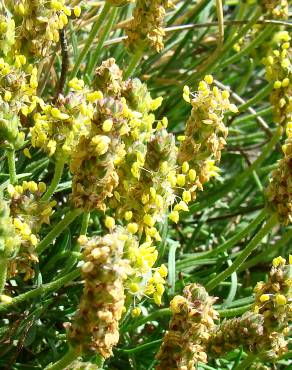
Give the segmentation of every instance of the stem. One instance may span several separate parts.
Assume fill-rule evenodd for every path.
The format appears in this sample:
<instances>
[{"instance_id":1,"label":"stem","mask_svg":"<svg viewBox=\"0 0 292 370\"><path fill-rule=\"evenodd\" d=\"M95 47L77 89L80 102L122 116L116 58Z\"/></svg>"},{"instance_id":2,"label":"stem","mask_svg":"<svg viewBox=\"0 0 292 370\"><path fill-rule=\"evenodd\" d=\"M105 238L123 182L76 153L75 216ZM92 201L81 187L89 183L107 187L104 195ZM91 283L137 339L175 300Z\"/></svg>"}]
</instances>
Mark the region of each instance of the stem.
<instances>
[{"instance_id":1,"label":"stem","mask_svg":"<svg viewBox=\"0 0 292 370\"><path fill-rule=\"evenodd\" d=\"M244 370L250 367L250 365L254 362L257 357L258 356L252 353L250 353L240 364L237 368L237 370Z\"/></svg>"},{"instance_id":2,"label":"stem","mask_svg":"<svg viewBox=\"0 0 292 370\"><path fill-rule=\"evenodd\" d=\"M9 172L10 182L13 185L17 183L16 169L15 164L15 150L7 150L7 156Z\"/></svg>"},{"instance_id":3,"label":"stem","mask_svg":"<svg viewBox=\"0 0 292 370\"><path fill-rule=\"evenodd\" d=\"M35 251L39 254L43 253L49 246L66 228L69 225L76 219L76 217L80 215L82 211L81 209L74 209L66 214L66 216L53 228L37 246Z\"/></svg>"},{"instance_id":4,"label":"stem","mask_svg":"<svg viewBox=\"0 0 292 370\"><path fill-rule=\"evenodd\" d=\"M88 67L88 75L91 76L98 62L100 54L100 52L104 44L104 43L112 28L116 17L117 16L118 8L114 7L111 11L110 17L100 37L91 60L91 62Z\"/></svg>"},{"instance_id":5,"label":"stem","mask_svg":"<svg viewBox=\"0 0 292 370\"><path fill-rule=\"evenodd\" d=\"M160 309L153 312L147 316L140 319L138 319L131 324L129 325L124 325L126 326L120 328L120 332L123 333L131 331L140 326L155 319L161 319L165 316L170 316L171 314L171 312L169 308L163 308L165 309Z\"/></svg>"},{"instance_id":6,"label":"stem","mask_svg":"<svg viewBox=\"0 0 292 370\"><path fill-rule=\"evenodd\" d=\"M253 304L250 304L248 305L235 308L220 310L218 310L218 312L220 316L220 318L229 318L239 316L246 312L247 311L251 309L252 305Z\"/></svg>"},{"instance_id":7,"label":"stem","mask_svg":"<svg viewBox=\"0 0 292 370\"><path fill-rule=\"evenodd\" d=\"M143 55L143 49L138 49L135 54L133 54L131 58L130 63L124 74L124 78L125 80L131 77L132 73L133 74L137 67Z\"/></svg>"},{"instance_id":8,"label":"stem","mask_svg":"<svg viewBox=\"0 0 292 370\"><path fill-rule=\"evenodd\" d=\"M262 222L266 216L266 211L264 208L251 223L250 222L246 228L240 231L235 235L231 238L218 247L196 258L203 258L213 256L214 254L216 255L225 251L232 248L235 244L251 233L258 225L258 224Z\"/></svg>"},{"instance_id":9,"label":"stem","mask_svg":"<svg viewBox=\"0 0 292 370\"><path fill-rule=\"evenodd\" d=\"M90 218L90 212L85 212L83 215L82 219L82 223L80 231L80 235L86 235L88 227L88 225Z\"/></svg>"},{"instance_id":10,"label":"stem","mask_svg":"<svg viewBox=\"0 0 292 370\"><path fill-rule=\"evenodd\" d=\"M162 339L160 339L147 343L143 344L137 347L130 349L116 349L117 352L125 353L126 354L130 354L145 351L154 346L156 346L162 342Z\"/></svg>"},{"instance_id":11,"label":"stem","mask_svg":"<svg viewBox=\"0 0 292 370\"><path fill-rule=\"evenodd\" d=\"M247 109L251 106L254 105L260 101L268 95L269 95L273 88L272 84L270 83L267 85L250 99L248 100L238 107L239 112L242 112Z\"/></svg>"},{"instance_id":12,"label":"stem","mask_svg":"<svg viewBox=\"0 0 292 370\"><path fill-rule=\"evenodd\" d=\"M218 23L219 35L218 44L218 48L222 49L221 48L224 42L224 16L223 9L222 0L216 0L216 4Z\"/></svg>"},{"instance_id":13,"label":"stem","mask_svg":"<svg viewBox=\"0 0 292 370\"><path fill-rule=\"evenodd\" d=\"M179 245L180 244L176 242L172 242L169 249L168 260L168 283L170 287L170 294L173 295L175 294L176 271L176 260L175 258L176 250Z\"/></svg>"},{"instance_id":14,"label":"stem","mask_svg":"<svg viewBox=\"0 0 292 370\"><path fill-rule=\"evenodd\" d=\"M54 175L50 185L46 192L42 197L41 200L44 201L48 201L54 193L60 181L62 176L65 163L65 161L62 157L62 159L59 159L56 163Z\"/></svg>"},{"instance_id":15,"label":"stem","mask_svg":"<svg viewBox=\"0 0 292 370\"><path fill-rule=\"evenodd\" d=\"M60 37L61 50L62 58L61 74L60 75L59 84L56 95L55 100L57 100L59 95L63 93L64 88L66 81L67 74L69 67L70 63L69 62L68 45L66 37L66 32L64 27L63 29L59 31Z\"/></svg>"},{"instance_id":16,"label":"stem","mask_svg":"<svg viewBox=\"0 0 292 370\"><path fill-rule=\"evenodd\" d=\"M80 353L78 349L70 347L66 354L58 361L55 363L46 367L45 370L63 370L75 360L79 357Z\"/></svg>"},{"instance_id":17,"label":"stem","mask_svg":"<svg viewBox=\"0 0 292 370\"><path fill-rule=\"evenodd\" d=\"M76 76L80 68L81 64L85 58L88 53L97 34L100 29L102 24L108 13L111 6L108 2L106 2L101 12L97 21L93 26L90 32L87 40L85 44L83 49L79 55L74 67L70 75L70 80Z\"/></svg>"},{"instance_id":18,"label":"stem","mask_svg":"<svg viewBox=\"0 0 292 370\"><path fill-rule=\"evenodd\" d=\"M6 311L8 309L12 306L19 304L39 296L43 294L46 294L52 291L56 291L66 284L74 280L80 276L81 272L79 268L66 275L61 278L54 281L53 282L42 285L30 291L19 295L14 298L13 298L11 302L5 303L0 304L0 312Z\"/></svg>"},{"instance_id":19,"label":"stem","mask_svg":"<svg viewBox=\"0 0 292 370\"><path fill-rule=\"evenodd\" d=\"M206 71L210 65L214 64L213 63L218 57L223 47L224 41L224 16L223 9L222 0L216 0L216 10L218 21L218 28L219 32L218 43L216 48L214 51L207 59L203 64L201 68L199 66L198 70L200 74L202 71Z\"/></svg>"},{"instance_id":20,"label":"stem","mask_svg":"<svg viewBox=\"0 0 292 370\"><path fill-rule=\"evenodd\" d=\"M262 240L271 230L278 222L277 214L273 214L268 220L263 228L259 230L259 231L252 239L242 251L235 260L232 265L228 267L225 271L222 272L209 282L206 286L206 290L210 291L227 278L235 271L239 268L255 249Z\"/></svg>"},{"instance_id":21,"label":"stem","mask_svg":"<svg viewBox=\"0 0 292 370\"><path fill-rule=\"evenodd\" d=\"M250 259L241 266L239 270L240 271L248 269L254 266L258 263L262 263L268 261L270 261L272 256L274 256L278 255L278 251L281 247L290 245L289 243L292 239L292 229L288 229L286 233L278 241L266 248L260 253L254 257L255 258Z\"/></svg>"},{"instance_id":22,"label":"stem","mask_svg":"<svg viewBox=\"0 0 292 370\"><path fill-rule=\"evenodd\" d=\"M5 258L1 258L0 263L0 295L1 295L4 289L6 281L7 273L8 260Z\"/></svg>"}]
</instances>

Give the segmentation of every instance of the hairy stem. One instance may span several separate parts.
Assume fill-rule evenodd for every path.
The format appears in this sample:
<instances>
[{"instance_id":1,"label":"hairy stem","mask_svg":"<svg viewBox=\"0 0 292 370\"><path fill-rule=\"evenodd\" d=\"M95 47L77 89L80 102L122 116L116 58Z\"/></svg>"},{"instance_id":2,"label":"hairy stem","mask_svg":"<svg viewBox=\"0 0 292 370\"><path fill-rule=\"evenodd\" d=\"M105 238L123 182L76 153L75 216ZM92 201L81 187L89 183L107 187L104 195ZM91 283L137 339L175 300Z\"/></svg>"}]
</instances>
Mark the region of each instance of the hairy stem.
<instances>
[{"instance_id":1,"label":"hairy stem","mask_svg":"<svg viewBox=\"0 0 292 370\"><path fill-rule=\"evenodd\" d=\"M136 69L139 64L144 52L143 49L138 49L135 54L132 55L130 62L127 69L126 70L124 74L124 78L125 80L129 78L134 73Z\"/></svg>"},{"instance_id":2,"label":"hairy stem","mask_svg":"<svg viewBox=\"0 0 292 370\"><path fill-rule=\"evenodd\" d=\"M36 247L36 252L39 254L43 253L49 246L66 228L69 225L81 214L82 210L80 209L74 209L66 214L66 216L56 225Z\"/></svg>"},{"instance_id":3,"label":"hairy stem","mask_svg":"<svg viewBox=\"0 0 292 370\"><path fill-rule=\"evenodd\" d=\"M55 363L46 367L45 370L63 370L75 360L77 359L80 354L80 352L75 348L70 347L66 354L59 360Z\"/></svg>"},{"instance_id":4,"label":"hairy stem","mask_svg":"<svg viewBox=\"0 0 292 370\"><path fill-rule=\"evenodd\" d=\"M61 179L63 173L65 162L63 158L61 159L59 159L56 163L54 175L50 185L46 192L42 197L42 201L48 201L54 193Z\"/></svg>"},{"instance_id":5,"label":"hairy stem","mask_svg":"<svg viewBox=\"0 0 292 370\"><path fill-rule=\"evenodd\" d=\"M16 169L15 164L15 150L7 150L7 156L9 172L10 183L14 185L15 184L17 183Z\"/></svg>"},{"instance_id":6,"label":"hairy stem","mask_svg":"<svg viewBox=\"0 0 292 370\"><path fill-rule=\"evenodd\" d=\"M52 291L56 291L62 287L66 284L74 280L80 276L81 272L82 271L78 268L72 272L50 283L45 284L38 287L25 293L19 295L14 298L9 302L0 304L0 312L4 312L12 306L20 304L28 300L32 299L41 295L46 294Z\"/></svg>"}]
</instances>

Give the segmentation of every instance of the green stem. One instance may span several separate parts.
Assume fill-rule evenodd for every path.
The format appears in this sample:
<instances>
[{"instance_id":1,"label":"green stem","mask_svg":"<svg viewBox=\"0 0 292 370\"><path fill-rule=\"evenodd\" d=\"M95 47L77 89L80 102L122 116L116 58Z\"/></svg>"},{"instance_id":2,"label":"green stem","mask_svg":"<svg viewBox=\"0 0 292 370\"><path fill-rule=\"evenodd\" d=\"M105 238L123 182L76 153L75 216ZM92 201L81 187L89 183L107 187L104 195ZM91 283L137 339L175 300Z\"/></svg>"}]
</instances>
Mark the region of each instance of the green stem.
<instances>
[{"instance_id":1,"label":"green stem","mask_svg":"<svg viewBox=\"0 0 292 370\"><path fill-rule=\"evenodd\" d=\"M56 163L54 175L50 185L48 188L46 192L42 197L42 201L48 201L54 193L61 179L63 173L65 162L65 160L63 159L59 159Z\"/></svg>"},{"instance_id":2,"label":"green stem","mask_svg":"<svg viewBox=\"0 0 292 370\"><path fill-rule=\"evenodd\" d=\"M257 357L257 355L250 353L239 365L237 368L237 370L244 370L250 367L250 365L254 362Z\"/></svg>"},{"instance_id":3,"label":"green stem","mask_svg":"<svg viewBox=\"0 0 292 370\"><path fill-rule=\"evenodd\" d=\"M86 235L87 231L90 218L90 212L85 212L82 217L82 222L80 231L80 235Z\"/></svg>"},{"instance_id":4,"label":"green stem","mask_svg":"<svg viewBox=\"0 0 292 370\"><path fill-rule=\"evenodd\" d=\"M143 55L144 50L142 49L138 49L135 54L132 55L130 62L128 67L124 73L124 78L125 80L131 77L131 76L135 71Z\"/></svg>"},{"instance_id":5,"label":"green stem","mask_svg":"<svg viewBox=\"0 0 292 370\"><path fill-rule=\"evenodd\" d=\"M238 233L218 247L199 256L195 257L195 261L196 260L203 258L210 257L214 255L219 255L219 253L222 253L230 249L237 243L248 235L263 221L266 216L266 211L264 208L251 223L249 223L247 227L240 231ZM188 259L183 260L177 262L181 262L185 261Z\"/></svg>"},{"instance_id":6,"label":"green stem","mask_svg":"<svg viewBox=\"0 0 292 370\"><path fill-rule=\"evenodd\" d=\"M91 76L99 60L100 54L100 52L104 44L104 43L112 28L116 17L117 16L118 8L114 7L113 7L110 14L110 17L99 39L98 43L96 47L90 63L88 67L88 75Z\"/></svg>"},{"instance_id":7,"label":"green stem","mask_svg":"<svg viewBox=\"0 0 292 370\"><path fill-rule=\"evenodd\" d=\"M80 68L81 64L85 58L89 51L95 38L103 23L103 22L107 15L110 9L111 5L107 2L106 2L102 10L96 23L94 23L87 40L83 48L83 49L79 55L77 60L71 73L69 79L75 78Z\"/></svg>"},{"instance_id":8,"label":"green stem","mask_svg":"<svg viewBox=\"0 0 292 370\"><path fill-rule=\"evenodd\" d=\"M244 111L251 106L256 104L256 103L260 101L268 95L269 95L273 87L271 83L267 85L250 99L238 107L240 113ZM259 112L258 113L259 115Z\"/></svg>"},{"instance_id":9,"label":"green stem","mask_svg":"<svg viewBox=\"0 0 292 370\"><path fill-rule=\"evenodd\" d=\"M82 210L80 209L74 209L66 214L66 215L46 236L37 246L35 251L39 254L43 253L49 246L66 228L69 225L81 214Z\"/></svg>"},{"instance_id":10,"label":"green stem","mask_svg":"<svg viewBox=\"0 0 292 370\"><path fill-rule=\"evenodd\" d=\"M153 312L147 316L136 320L131 324L129 325L124 325L126 326L120 328L120 332L123 333L131 331L140 326L146 323L154 320L159 318L160 319L164 317L165 316L170 316L171 314L171 312L169 308L165 308L163 309L157 310Z\"/></svg>"},{"instance_id":11,"label":"green stem","mask_svg":"<svg viewBox=\"0 0 292 370\"><path fill-rule=\"evenodd\" d=\"M262 117L270 114L273 112L273 108L272 107L268 107L258 111L252 114L248 114L241 117L235 118L232 124L232 126L233 126L242 124L248 121L250 121L254 118L259 117L257 116L262 116Z\"/></svg>"},{"instance_id":12,"label":"green stem","mask_svg":"<svg viewBox=\"0 0 292 370\"><path fill-rule=\"evenodd\" d=\"M9 172L10 182L12 185L17 184L16 168L15 165L15 150L7 150L7 156Z\"/></svg>"},{"instance_id":13,"label":"green stem","mask_svg":"<svg viewBox=\"0 0 292 370\"><path fill-rule=\"evenodd\" d=\"M143 344L137 347L130 349L116 349L117 352L125 353L126 354L130 354L134 353L141 352L148 350L148 349L158 345L161 344L162 340L163 339L159 339L148 343Z\"/></svg>"},{"instance_id":14,"label":"green stem","mask_svg":"<svg viewBox=\"0 0 292 370\"><path fill-rule=\"evenodd\" d=\"M248 305L235 308L220 310L218 310L219 315L220 313L220 318L229 318L239 316L246 312L247 311L251 309L252 305L253 304L250 304Z\"/></svg>"},{"instance_id":15,"label":"green stem","mask_svg":"<svg viewBox=\"0 0 292 370\"><path fill-rule=\"evenodd\" d=\"M0 295L1 295L4 289L6 281L7 273L8 260L5 258L1 258L0 263Z\"/></svg>"},{"instance_id":16,"label":"green stem","mask_svg":"<svg viewBox=\"0 0 292 370\"><path fill-rule=\"evenodd\" d=\"M227 278L235 271L239 268L250 255L262 240L271 230L278 222L277 215L273 214L268 220L264 226L252 239L238 256L235 260L231 266L229 266L226 270L222 272L213 279L206 285L206 290L210 291Z\"/></svg>"},{"instance_id":17,"label":"green stem","mask_svg":"<svg viewBox=\"0 0 292 370\"><path fill-rule=\"evenodd\" d=\"M219 35L218 44L218 48L222 49L221 48L224 42L224 17L222 0L216 0L216 7L218 22Z\"/></svg>"},{"instance_id":18,"label":"green stem","mask_svg":"<svg viewBox=\"0 0 292 370\"><path fill-rule=\"evenodd\" d=\"M53 364L46 367L45 370L62 370L66 368L68 366L75 360L79 357L80 353L76 348L72 348L71 346L67 352L60 360Z\"/></svg>"},{"instance_id":19,"label":"green stem","mask_svg":"<svg viewBox=\"0 0 292 370\"><path fill-rule=\"evenodd\" d=\"M174 295L175 291L176 273L176 261L175 257L176 253L176 250L179 245L180 244L176 242L172 242L169 249L168 260L168 281L170 288L170 294L173 295Z\"/></svg>"},{"instance_id":20,"label":"green stem","mask_svg":"<svg viewBox=\"0 0 292 370\"><path fill-rule=\"evenodd\" d=\"M259 263L270 261L272 257L274 257L279 254L278 250L282 247L285 246L289 246L292 239L292 229L288 229L282 237L282 238L273 244L272 244L266 248L260 253L253 258L244 263L240 268L239 271L243 271L251 268Z\"/></svg>"},{"instance_id":21,"label":"green stem","mask_svg":"<svg viewBox=\"0 0 292 370\"><path fill-rule=\"evenodd\" d=\"M52 291L56 291L62 287L66 284L74 280L80 276L81 272L79 268L66 275L61 278L54 281L53 282L42 285L30 291L19 295L14 298L13 298L11 302L5 303L0 304L0 312L3 312L7 310L12 306L17 305L26 301L34 298L39 296L43 294L46 294Z\"/></svg>"}]
</instances>

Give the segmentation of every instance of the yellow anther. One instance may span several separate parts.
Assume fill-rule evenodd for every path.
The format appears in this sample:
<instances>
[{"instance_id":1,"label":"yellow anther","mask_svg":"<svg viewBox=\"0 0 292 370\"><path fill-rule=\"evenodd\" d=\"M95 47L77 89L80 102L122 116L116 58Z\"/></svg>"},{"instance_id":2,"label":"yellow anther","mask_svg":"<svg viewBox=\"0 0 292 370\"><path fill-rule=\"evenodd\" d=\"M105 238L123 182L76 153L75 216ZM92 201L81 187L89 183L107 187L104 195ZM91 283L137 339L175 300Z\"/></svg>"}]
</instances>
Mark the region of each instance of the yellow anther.
<instances>
[{"instance_id":1,"label":"yellow anther","mask_svg":"<svg viewBox=\"0 0 292 370\"><path fill-rule=\"evenodd\" d=\"M262 294L260 297L260 302L266 302L270 300L270 296L267 294Z\"/></svg>"},{"instance_id":2,"label":"yellow anther","mask_svg":"<svg viewBox=\"0 0 292 370\"><path fill-rule=\"evenodd\" d=\"M81 13L81 9L80 6L75 6L73 10L75 17L79 17Z\"/></svg>"},{"instance_id":3,"label":"yellow anther","mask_svg":"<svg viewBox=\"0 0 292 370\"><path fill-rule=\"evenodd\" d=\"M106 216L104 223L107 228L109 229L113 229L115 226L115 219L109 216Z\"/></svg>"},{"instance_id":4,"label":"yellow anther","mask_svg":"<svg viewBox=\"0 0 292 370\"><path fill-rule=\"evenodd\" d=\"M285 296L281 294L277 294L275 298L276 304L279 305L285 305L287 302L287 300Z\"/></svg>"},{"instance_id":5,"label":"yellow anther","mask_svg":"<svg viewBox=\"0 0 292 370\"><path fill-rule=\"evenodd\" d=\"M178 223L179 219L179 212L177 211L172 211L169 215L169 219L175 223Z\"/></svg>"},{"instance_id":6,"label":"yellow anther","mask_svg":"<svg viewBox=\"0 0 292 370\"><path fill-rule=\"evenodd\" d=\"M108 119L104 121L102 125L102 129L104 132L108 132L111 131L111 130L113 126L113 121L110 119Z\"/></svg>"},{"instance_id":7,"label":"yellow anther","mask_svg":"<svg viewBox=\"0 0 292 370\"><path fill-rule=\"evenodd\" d=\"M212 75L207 75L204 77L204 81L208 84L211 85L212 84L214 80Z\"/></svg>"},{"instance_id":8,"label":"yellow anther","mask_svg":"<svg viewBox=\"0 0 292 370\"><path fill-rule=\"evenodd\" d=\"M132 235L133 234L137 233L138 229L138 224L136 223L129 223L127 226L128 233L129 231Z\"/></svg>"}]
</instances>

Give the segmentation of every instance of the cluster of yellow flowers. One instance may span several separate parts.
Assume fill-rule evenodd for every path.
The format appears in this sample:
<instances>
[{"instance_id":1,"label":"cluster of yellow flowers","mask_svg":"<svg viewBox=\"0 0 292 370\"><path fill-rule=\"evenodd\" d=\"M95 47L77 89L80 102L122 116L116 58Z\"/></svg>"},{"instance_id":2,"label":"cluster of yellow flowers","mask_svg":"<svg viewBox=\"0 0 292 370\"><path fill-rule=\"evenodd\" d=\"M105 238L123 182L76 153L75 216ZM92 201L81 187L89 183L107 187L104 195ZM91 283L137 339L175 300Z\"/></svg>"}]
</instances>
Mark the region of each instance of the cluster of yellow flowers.
<instances>
[{"instance_id":1,"label":"cluster of yellow flowers","mask_svg":"<svg viewBox=\"0 0 292 370\"><path fill-rule=\"evenodd\" d=\"M254 344L256 338L263 335L264 331L263 327L264 321L264 317L260 314L248 311L239 317L223 321L220 325L216 326L210 334L210 338L208 342L207 350L208 356L217 358L241 346L249 350L251 349Z\"/></svg>"},{"instance_id":2,"label":"cluster of yellow flowers","mask_svg":"<svg viewBox=\"0 0 292 370\"><path fill-rule=\"evenodd\" d=\"M152 295L157 304L161 303L167 269L164 265L153 269L157 256L156 248L145 245L139 245L137 238L120 226L114 228L112 232L102 237L90 237L80 236L79 241L83 249L84 263L82 267L82 273L85 283L79 310L68 332L68 338L71 345L79 348L80 352L85 353L96 350L105 358L111 356L113 346L118 343L119 335L118 325L125 307L125 301L129 306L134 298L134 308L131 316L138 316L141 311L141 307L136 307L136 302Z\"/></svg>"},{"instance_id":3,"label":"cluster of yellow flowers","mask_svg":"<svg viewBox=\"0 0 292 370\"><path fill-rule=\"evenodd\" d=\"M133 12L133 18L126 28L126 33L128 37L126 41L126 45L130 51L134 52L138 50L153 49L157 52L160 52L164 47L163 40L165 33L163 26L166 10L175 7L171 0L154 0L150 1L146 0L137 0L136 6Z\"/></svg>"},{"instance_id":4,"label":"cluster of yellow flowers","mask_svg":"<svg viewBox=\"0 0 292 370\"><path fill-rule=\"evenodd\" d=\"M23 146L25 135L24 131L20 131L21 127L20 121L26 115L34 109L36 105L35 100L36 89L38 85L37 78L37 68L27 63L26 57L21 54L16 54L12 56L5 55L8 49L8 44L6 44L7 48L4 50L3 57L0 57L0 137L0 145L8 149L19 149ZM12 46L10 42L9 47ZM5 21L2 22L4 25Z\"/></svg>"},{"instance_id":5,"label":"cluster of yellow flowers","mask_svg":"<svg viewBox=\"0 0 292 370\"><path fill-rule=\"evenodd\" d=\"M279 48L272 51L271 55L270 55L263 60L266 67L266 76L267 80L273 83L273 91L271 95L270 100L274 110L274 121L284 127L290 122L292 121L292 72L291 55L292 49L290 43L291 38L286 30L277 34L277 39L279 44Z\"/></svg>"},{"instance_id":6,"label":"cluster of yellow flowers","mask_svg":"<svg viewBox=\"0 0 292 370\"><path fill-rule=\"evenodd\" d=\"M254 347L256 352L264 359L272 360L277 358L287 351L287 342L285 338L289 333L289 326L291 323L292 302L291 304L292 292L292 256L289 257L289 261L288 265L283 257L279 256L273 260L273 266L271 270L269 278L267 282L258 282L254 290L255 294L255 302L253 307L253 311L264 316L264 331L263 335L255 339Z\"/></svg>"},{"instance_id":7,"label":"cluster of yellow flowers","mask_svg":"<svg viewBox=\"0 0 292 370\"><path fill-rule=\"evenodd\" d=\"M0 52L4 54L6 56L11 50L11 49L15 42L15 22L13 18L4 15L4 12L0 3L0 12L3 14L0 14Z\"/></svg>"},{"instance_id":8,"label":"cluster of yellow flowers","mask_svg":"<svg viewBox=\"0 0 292 370\"><path fill-rule=\"evenodd\" d=\"M40 110L33 115L33 121L34 125L30 128L31 138L31 143L33 147L41 148L47 152L49 156L55 155L56 160L70 161L72 152L77 145L81 137L87 135L89 130L91 121L93 108L91 103L83 91L75 91L64 98L61 94L55 104L46 104L40 97L35 99Z\"/></svg>"},{"instance_id":9,"label":"cluster of yellow flowers","mask_svg":"<svg viewBox=\"0 0 292 370\"><path fill-rule=\"evenodd\" d=\"M180 211L188 211L187 203L191 201L192 195L197 187L202 189L203 184L212 176L216 174L215 160L219 160L227 132L223 122L223 113L229 110L236 111L236 107L229 102L229 94L226 90L222 92L216 87L210 88L212 77L208 75L199 85L199 91L191 100L185 89L184 96L193 106L192 115L188 122L184 139L177 150L174 135L167 132L167 119L156 120L153 112L160 106L162 98L152 99L145 85L139 79L123 80L121 71L113 59L109 59L97 68L92 90L88 89L82 80L75 78L68 83L72 91L65 97L60 96L54 106L46 104L38 97L37 101L41 111L33 115L34 125L31 129L31 140L33 146L42 148L55 157L69 162L73 177L71 199L75 207L90 211L94 209L106 211L105 225L110 231L114 230L117 219L123 223L129 236L125 249L132 268L131 283L125 287L136 297L151 296L157 304L161 303L167 269L163 267L154 268L158 253L152 243L161 241L157 224L163 224L170 208L170 220L178 222Z\"/></svg>"},{"instance_id":10,"label":"cluster of yellow flowers","mask_svg":"<svg viewBox=\"0 0 292 370\"><path fill-rule=\"evenodd\" d=\"M79 6L71 7L67 6L65 0L53 0L49 1L43 0L17 0L15 1L9 0L7 5L12 14L13 14L16 26L16 38L15 49L29 57L47 56L49 49L53 43L59 42L59 31L63 29L68 23L68 18L72 15L78 17L81 11Z\"/></svg>"},{"instance_id":11,"label":"cluster of yellow flowers","mask_svg":"<svg viewBox=\"0 0 292 370\"><path fill-rule=\"evenodd\" d=\"M170 309L172 313L172 318L169 325L169 329L164 336L159 352L156 357L159 363L156 367L157 370L175 369L179 370L192 370L196 368L198 361L203 362L207 362L207 355L205 351L207 341L208 341L218 315L213 306L215 299L209 296L205 289L201 286L197 284L192 284L185 287L183 296L175 296L170 303Z\"/></svg>"},{"instance_id":12,"label":"cluster of yellow flowers","mask_svg":"<svg viewBox=\"0 0 292 370\"><path fill-rule=\"evenodd\" d=\"M262 0L258 2L262 9L263 14L263 18L269 20L273 19L278 20L283 20L288 19L289 15L289 5L287 0ZM255 24L247 33L244 37L241 38L238 42L234 44L233 49L238 52L256 37L259 33L264 31L266 25L260 24ZM256 52L257 56L263 53L266 55L266 51L270 43L276 41L272 39L267 42L263 43L262 45L258 45ZM254 1L250 1L251 6L255 6Z\"/></svg>"},{"instance_id":13,"label":"cluster of yellow flowers","mask_svg":"<svg viewBox=\"0 0 292 370\"><path fill-rule=\"evenodd\" d=\"M189 87L185 85L183 96L186 102L190 103L192 107L191 115L187 122L184 136L178 138L180 141L178 152L178 163L180 167L177 177L177 186L183 189L182 196L184 202L187 203L195 199L197 190L203 190L203 185L210 180L211 177L218 175L218 169L215 164L221 157L221 152L226 143L225 139L228 133L228 129L223 122L224 113L229 111L234 112L238 111L235 105L230 103L228 91L222 91L216 86L212 87L213 79L212 75L207 75L199 84L197 93L191 93ZM173 221L178 219L178 213L172 213Z\"/></svg>"},{"instance_id":14,"label":"cluster of yellow flowers","mask_svg":"<svg viewBox=\"0 0 292 370\"><path fill-rule=\"evenodd\" d=\"M161 240L158 232L154 226L157 222L161 222L175 198L173 188L176 184L175 172L176 158L176 151L174 137L166 132L167 120L156 121L152 112L160 106L162 98L152 99L146 87L138 79L123 81L121 71L112 58L98 67L94 84L100 96L96 103L88 136L83 136L72 154L71 169L73 176L73 187L72 199L75 206L90 210L95 208L105 210L109 209L115 213L115 218L124 220L133 234L139 233L140 237L145 236L146 241Z\"/></svg>"},{"instance_id":15,"label":"cluster of yellow flowers","mask_svg":"<svg viewBox=\"0 0 292 370\"><path fill-rule=\"evenodd\" d=\"M35 247L39 240L38 233L42 225L50 223L50 217L53 212L53 208L56 203L55 201L47 202L42 201L41 198L46 189L46 185L41 182L37 184L33 181L25 181L20 185L9 185L7 190L10 204L10 213L15 230L21 242L19 252L16 258L12 259L9 268L11 277L19 273L25 273L24 281L34 276L34 269L30 266L38 261L38 257L35 251Z\"/></svg>"},{"instance_id":16,"label":"cluster of yellow flowers","mask_svg":"<svg viewBox=\"0 0 292 370\"><path fill-rule=\"evenodd\" d=\"M267 17L269 18L282 19L288 19L289 13L289 5L288 0L263 0L259 3L263 8L264 12L267 13Z\"/></svg>"},{"instance_id":17,"label":"cluster of yellow flowers","mask_svg":"<svg viewBox=\"0 0 292 370\"><path fill-rule=\"evenodd\" d=\"M32 96L35 96L37 85L38 87L37 76L37 68L26 64L26 60L25 55L15 55L12 63L7 62L2 58L0 58L0 96L1 94L0 103L2 105L9 104L10 110L17 114L20 110L25 113L29 106L30 108Z\"/></svg>"},{"instance_id":18,"label":"cluster of yellow flowers","mask_svg":"<svg viewBox=\"0 0 292 370\"><path fill-rule=\"evenodd\" d=\"M255 301L251 310L239 317L227 320L215 325L214 321L219 317L213 306L214 298L209 296L202 286L194 284L185 287L184 296L176 295L170 303L170 309L172 313L169 329L165 335L157 357L159 363L156 370L175 369L195 370L197 361L207 362L207 356L217 358L241 346L248 352L255 354L263 360L275 360L287 351L287 341L284 337L288 336L291 319L292 306L291 302L292 294L292 256L289 257L289 264L286 264L286 260L281 256L274 259L269 279L266 283L260 281L255 288Z\"/></svg>"},{"instance_id":19,"label":"cluster of yellow flowers","mask_svg":"<svg viewBox=\"0 0 292 370\"><path fill-rule=\"evenodd\" d=\"M126 292L133 297L134 308L132 314L134 316L139 316L142 309L135 304L144 299L153 297L154 301L157 305L161 304L162 296L164 292L165 277L167 276L167 269L165 265L154 268L155 262L157 261L158 253L155 247L148 242L143 243L139 245L138 238L128 231L129 224L127 230L123 235L123 239L125 239L124 256L129 262L130 269L128 274L128 278L125 284Z\"/></svg>"},{"instance_id":20,"label":"cluster of yellow flowers","mask_svg":"<svg viewBox=\"0 0 292 370\"><path fill-rule=\"evenodd\" d=\"M10 216L10 212L9 203L3 198L3 194L1 192L0 197L0 259L6 259L14 257L18 251L20 243L20 239L17 233L13 224L12 218Z\"/></svg>"},{"instance_id":21,"label":"cluster of yellow flowers","mask_svg":"<svg viewBox=\"0 0 292 370\"><path fill-rule=\"evenodd\" d=\"M84 236L79 237L79 241L84 249L84 258L85 262L82 267L82 275L84 279L84 288L80 303L79 309L68 331L68 340L71 346L78 348L79 352L84 354L97 352L106 359L112 355L112 349L119 339L119 321L122 315L125 301L124 290L124 281L127 277L128 267L127 261L123 259L123 253L124 243L119 232L115 232L101 237L93 237L88 239Z\"/></svg>"},{"instance_id":22,"label":"cluster of yellow flowers","mask_svg":"<svg viewBox=\"0 0 292 370\"><path fill-rule=\"evenodd\" d=\"M266 195L268 204L277 214L280 220L284 225L288 225L292 223L292 174L291 170L292 162L292 122L289 122L286 129L287 138L282 148L284 156L278 163L277 167L272 173L272 177L266 191Z\"/></svg>"}]
</instances>

